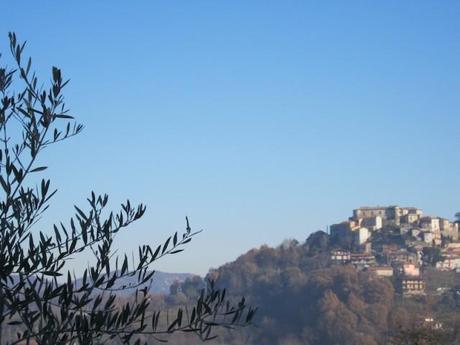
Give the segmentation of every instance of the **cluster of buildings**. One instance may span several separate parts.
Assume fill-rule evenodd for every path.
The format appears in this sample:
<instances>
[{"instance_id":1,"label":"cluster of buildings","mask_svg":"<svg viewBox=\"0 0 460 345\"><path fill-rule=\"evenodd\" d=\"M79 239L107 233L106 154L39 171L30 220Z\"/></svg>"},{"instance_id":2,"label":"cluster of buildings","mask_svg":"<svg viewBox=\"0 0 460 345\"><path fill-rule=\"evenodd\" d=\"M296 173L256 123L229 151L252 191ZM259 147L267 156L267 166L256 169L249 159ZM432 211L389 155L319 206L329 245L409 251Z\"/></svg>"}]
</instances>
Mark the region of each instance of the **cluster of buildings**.
<instances>
[{"instance_id":1,"label":"cluster of buildings","mask_svg":"<svg viewBox=\"0 0 460 345\"><path fill-rule=\"evenodd\" d=\"M398 261L400 260L391 261L391 264L379 263L377 260L375 255L368 253L355 253L345 250L337 249L331 251L331 262L335 264L349 264L353 265L360 270L366 270L372 272L378 276L392 278L394 282L396 290L400 293L405 296L421 295L425 293L425 283L422 277L420 267L417 263L406 261Z\"/></svg>"},{"instance_id":2,"label":"cluster of buildings","mask_svg":"<svg viewBox=\"0 0 460 345\"><path fill-rule=\"evenodd\" d=\"M425 293L425 284L422 273L424 266L433 265L439 270L450 271L455 270L460 272L460 257L459 224L440 217L423 216L423 210L413 207L386 206L379 207L363 207L353 210L353 216L346 221L330 226L330 237L335 249L331 251L331 261L336 264L351 264L361 270L365 269L374 272L377 276L389 277L393 279L397 291L404 295L417 295ZM438 253L437 258L428 257L427 253Z\"/></svg>"},{"instance_id":3,"label":"cluster of buildings","mask_svg":"<svg viewBox=\"0 0 460 345\"><path fill-rule=\"evenodd\" d=\"M460 271L460 242L455 242L453 243L448 243L441 251L442 260L435 263L437 269L443 271L451 271L453 270Z\"/></svg>"}]
</instances>

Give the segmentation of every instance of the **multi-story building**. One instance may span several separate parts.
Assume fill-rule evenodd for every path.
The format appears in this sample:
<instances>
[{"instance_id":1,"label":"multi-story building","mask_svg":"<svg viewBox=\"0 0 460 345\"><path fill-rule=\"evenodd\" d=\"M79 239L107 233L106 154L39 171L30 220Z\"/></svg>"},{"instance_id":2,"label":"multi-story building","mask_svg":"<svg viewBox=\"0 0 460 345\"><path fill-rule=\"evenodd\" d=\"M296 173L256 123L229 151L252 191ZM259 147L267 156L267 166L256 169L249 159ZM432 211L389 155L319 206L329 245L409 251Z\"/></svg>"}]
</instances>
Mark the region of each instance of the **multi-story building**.
<instances>
[{"instance_id":1,"label":"multi-story building","mask_svg":"<svg viewBox=\"0 0 460 345\"><path fill-rule=\"evenodd\" d=\"M394 262L393 261L392 266L394 269L395 274L399 276L400 277L420 277L420 268L418 264L409 262Z\"/></svg>"},{"instance_id":2,"label":"multi-story building","mask_svg":"<svg viewBox=\"0 0 460 345\"><path fill-rule=\"evenodd\" d=\"M360 228L356 229L352 232L354 245L355 244L357 245L361 245L363 244L370 238L370 234L369 230L365 227L358 227Z\"/></svg>"},{"instance_id":3,"label":"multi-story building","mask_svg":"<svg viewBox=\"0 0 460 345\"><path fill-rule=\"evenodd\" d=\"M449 220L440 217L439 221L440 229L442 236L449 238L452 240L457 241L459 238L459 228L458 223L449 221Z\"/></svg>"},{"instance_id":4,"label":"multi-story building","mask_svg":"<svg viewBox=\"0 0 460 345\"><path fill-rule=\"evenodd\" d=\"M351 253L350 258L350 263L354 265L357 269L362 269L374 266L376 265L376 259L374 255L367 253Z\"/></svg>"},{"instance_id":5,"label":"multi-story building","mask_svg":"<svg viewBox=\"0 0 460 345\"><path fill-rule=\"evenodd\" d=\"M436 263L436 268L441 271L455 271L460 272L460 256L451 256L449 257L445 257L443 260Z\"/></svg>"},{"instance_id":6,"label":"multi-story building","mask_svg":"<svg viewBox=\"0 0 460 345\"><path fill-rule=\"evenodd\" d=\"M415 213L409 213L404 215L400 217L400 224L413 224L417 223L420 219L421 215L421 211L420 213L413 212Z\"/></svg>"},{"instance_id":7,"label":"multi-story building","mask_svg":"<svg viewBox=\"0 0 460 345\"><path fill-rule=\"evenodd\" d=\"M380 216L374 216L376 217L372 217L364 218L359 220L360 225L367 228L372 231L375 231L381 229L383 226L383 218Z\"/></svg>"},{"instance_id":8,"label":"multi-story building","mask_svg":"<svg viewBox=\"0 0 460 345\"><path fill-rule=\"evenodd\" d=\"M345 264L350 263L351 255L349 251L343 250L333 250L332 252L331 250L331 254L330 258L332 263L339 264Z\"/></svg>"},{"instance_id":9,"label":"multi-story building","mask_svg":"<svg viewBox=\"0 0 460 345\"><path fill-rule=\"evenodd\" d=\"M391 250L384 253L384 257L387 264L400 263L414 263L414 264L418 262L418 258L416 253L408 252L408 251L404 249L401 249L397 250Z\"/></svg>"},{"instance_id":10,"label":"multi-story building","mask_svg":"<svg viewBox=\"0 0 460 345\"><path fill-rule=\"evenodd\" d=\"M460 271L460 243L450 243L442 250L442 254L443 260L436 263L436 269L443 271Z\"/></svg>"},{"instance_id":11,"label":"multi-story building","mask_svg":"<svg viewBox=\"0 0 460 345\"><path fill-rule=\"evenodd\" d=\"M436 217L427 216L421 218L419 223L420 227L428 230L431 232L435 233L439 233L440 236L440 219Z\"/></svg>"},{"instance_id":12,"label":"multi-story building","mask_svg":"<svg viewBox=\"0 0 460 345\"><path fill-rule=\"evenodd\" d=\"M399 290L404 296L423 295L425 294L425 284L424 280L420 277L404 277L399 281L400 285L399 286Z\"/></svg>"},{"instance_id":13,"label":"multi-story building","mask_svg":"<svg viewBox=\"0 0 460 345\"><path fill-rule=\"evenodd\" d=\"M392 277L394 272L393 268L390 266L374 266L376 267L372 267L368 268L369 271L374 273L378 276L387 277Z\"/></svg>"},{"instance_id":14,"label":"multi-story building","mask_svg":"<svg viewBox=\"0 0 460 345\"><path fill-rule=\"evenodd\" d=\"M368 229L359 225L359 222L354 221L350 220L352 221L348 221L336 224L330 226L330 232L332 240L336 242L345 246L359 246L365 243L370 237L370 233Z\"/></svg>"},{"instance_id":15,"label":"multi-story building","mask_svg":"<svg viewBox=\"0 0 460 345\"><path fill-rule=\"evenodd\" d=\"M353 210L353 219L355 220L368 218L372 218L378 216L382 217L383 223L392 222L398 224L401 222L401 217L406 216L407 220L413 220L417 219L422 216L423 212L419 209L414 207L385 206L384 206L377 206L373 207L361 207L357 209Z\"/></svg>"}]
</instances>

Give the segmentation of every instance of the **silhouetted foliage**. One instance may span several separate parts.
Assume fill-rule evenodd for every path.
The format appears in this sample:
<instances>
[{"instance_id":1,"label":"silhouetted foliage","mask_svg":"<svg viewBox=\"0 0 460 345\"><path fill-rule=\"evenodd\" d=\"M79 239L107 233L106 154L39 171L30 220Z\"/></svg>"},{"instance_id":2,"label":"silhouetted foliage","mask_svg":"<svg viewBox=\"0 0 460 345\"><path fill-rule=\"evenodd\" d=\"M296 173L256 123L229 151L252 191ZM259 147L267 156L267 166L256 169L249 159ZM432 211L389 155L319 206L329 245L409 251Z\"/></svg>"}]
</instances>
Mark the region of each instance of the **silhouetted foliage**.
<instances>
[{"instance_id":1,"label":"silhouetted foliage","mask_svg":"<svg viewBox=\"0 0 460 345\"><path fill-rule=\"evenodd\" d=\"M75 207L75 216L67 223L57 223L51 231L37 232L33 227L47 209L55 192L49 179L36 180L48 168L39 159L45 149L80 133L84 126L74 122L64 103L63 88L69 83L63 77L60 69L53 67L50 88L45 88L32 71L32 60L23 58L25 43L18 43L15 34L9 34L10 50L16 65L14 69L0 68L0 91L1 95L0 114L0 188L2 192L0 205L0 344L16 344L32 340L41 345L123 343L141 344L140 335L150 335L152 339L167 339L167 335L179 331L195 333L203 340L213 339L213 330L215 326L235 327L249 324L255 311L247 307L244 298L231 304L224 290L217 290L212 282L197 295L193 303L184 308L175 308L174 315L167 312L164 319L161 309L150 310L151 301L146 288L141 288L153 278L152 264L164 256L178 254L196 234L187 223L184 233L175 233L158 246L141 245L136 258L131 262L126 255L116 256L113 250L114 235L142 217L146 208L142 204L135 206L126 201L117 212L107 211L108 196L91 193L87 207ZM88 252L94 256L96 263L84 270L81 281L76 285L76 279L66 268L66 261ZM136 298L125 300L116 294L118 290L133 289ZM124 277L136 277L135 282L124 286L119 283ZM6 329L16 331L13 339L2 332Z\"/></svg>"},{"instance_id":2,"label":"silhouetted foliage","mask_svg":"<svg viewBox=\"0 0 460 345\"><path fill-rule=\"evenodd\" d=\"M307 238L307 239L304 246L305 249L310 256L314 256L320 253L325 253L323 252L329 251L330 243L330 239L328 234L322 231L318 231L313 233Z\"/></svg>"},{"instance_id":3,"label":"silhouetted foliage","mask_svg":"<svg viewBox=\"0 0 460 345\"><path fill-rule=\"evenodd\" d=\"M456 220L457 223L460 223L460 212L456 212L454 216Z\"/></svg>"},{"instance_id":4,"label":"silhouetted foliage","mask_svg":"<svg viewBox=\"0 0 460 345\"><path fill-rule=\"evenodd\" d=\"M437 262L444 260L441 251L442 250L438 247L424 247L423 250L423 255L424 261L425 261L433 266L435 266Z\"/></svg>"}]
</instances>

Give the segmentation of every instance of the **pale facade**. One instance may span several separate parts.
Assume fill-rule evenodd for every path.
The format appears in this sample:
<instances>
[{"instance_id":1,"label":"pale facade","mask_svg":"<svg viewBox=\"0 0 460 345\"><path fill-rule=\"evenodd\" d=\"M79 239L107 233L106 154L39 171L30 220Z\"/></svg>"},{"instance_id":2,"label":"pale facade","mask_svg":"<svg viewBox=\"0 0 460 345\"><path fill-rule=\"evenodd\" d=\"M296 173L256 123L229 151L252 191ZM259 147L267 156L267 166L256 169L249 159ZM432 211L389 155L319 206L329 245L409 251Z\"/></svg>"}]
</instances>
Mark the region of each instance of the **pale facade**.
<instances>
[{"instance_id":1,"label":"pale facade","mask_svg":"<svg viewBox=\"0 0 460 345\"><path fill-rule=\"evenodd\" d=\"M452 222L446 219L441 219L439 220L440 224L440 228L441 232L442 235L451 239L455 241L459 239L459 230L458 223Z\"/></svg>"},{"instance_id":2,"label":"pale facade","mask_svg":"<svg viewBox=\"0 0 460 345\"><path fill-rule=\"evenodd\" d=\"M404 220L412 222L418 220L423 214L422 210L414 207L385 206L377 206L375 207L361 207L357 209L353 210L353 219L363 219L376 217L378 216L382 218L383 222L387 221L391 221L397 224L401 223L401 217L405 217Z\"/></svg>"},{"instance_id":3,"label":"pale facade","mask_svg":"<svg viewBox=\"0 0 460 345\"><path fill-rule=\"evenodd\" d=\"M359 245L363 244L369 239L370 235L370 233L368 229L364 227L360 227L360 228L353 230L355 243Z\"/></svg>"},{"instance_id":4,"label":"pale facade","mask_svg":"<svg viewBox=\"0 0 460 345\"><path fill-rule=\"evenodd\" d=\"M433 233L428 231L424 231L426 232L423 232L423 241L428 244L430 244L434 241L435 237Z\"/></svg>"},{"instance_id":5,"label":"pale facade","mask_svg":"<svg viewBox=\"0 0 460 345\"><path fill-rule=\"evenodd\" d=\"M344 239L348 238L355 245L361 245L365 243L370 237L370 233L368 229L364 227L359 226L359 222L353 221L347 221L340 223L331 225L330 228L331 237L338 239Z\"/></svg>"},{"instance_id":6,"label":"pale facade","mask_svg":"<svg viewBox=\"0 0 460 345\"><path fill-rule=\"evenodd\" d=\"M460 271L460 257L457 257L453 256L451 257L447 257L442 261L437 262L436 264L436 268L441 271Z\"/></svg>"},{"instance_id":7,"label":"pale facade","mask_svg":"<svg viewBox=\"0 0 460 345\"><path fill-rule=\"evenodd\" d=\"M442 252L443 260L436 263L436 267L438 270L447 271L451 271L453 270L460 271L460 243L449 243L446 247Z\"/></svg>"},{"instance_id":8,"label":"pale facade","mask_svg":"<svg viewBox=\"0 0 460 345\"><path fill-rule=\"evenodd\" d=\"M416 277L420 276L420 268L416 265L412 263L404 263L402 267L403 271L403 273L405 276Z\"/></svg>"},{"instance_id":9,"label":"pale facade","mask_svg":"<svg viewBox=\"0 0 460 345\"><path fill-rule=\"evenodd\" d=\"M432 232L440 232L440 219L435 217L424 217L420 219L420 226L429 230Z\"/></svg>"},{"instance_id":10,"label":"pale facade","mask_svg":"<svg viewBox=\"0 0 460 345\"><path fill-rule=\"evenodd\" d=\"M372 267L371 270L373 272L378 276L387 277L392 277L394 272L393 273L393 268L389 266L375 266L377 267Z\"/></svg>"},{"instance_id":11,"label":"pale facade","mask_svg":"<svg viewBox=\"0 0 460 345\"><path fill-rule=\"evenodd\" d=\"M375 266L376 262L376 260L375 256L367 253L351 253L350 258L351 264L355 265L358 269L361 269L373 266Z\"/></svg>"},{"instance_id":12,"label":"pale facade","mask_svg":"<svg viewBox=\"0 0 460 345\"><path fill-rule=\"evenodd\" d=\"M359 220L360 225L369 229L369 230L374 231L381 229L383 226L383 218L380 216L376 216L374 217L364 218Z\"/></svg>"},{"instance_id":13,"label":"pale facade","mask_svg":"<svg viewBox=\"0 0 460 345\"><path fill-rule=\"evenodd\" d=\"M401 288L403 295L409 296L414 295L421 295L425 294L425 282L420 278L403 278L401 282Z\"/></svg>"},{"instance_id":14,"label":"pale facade","mask_svg":"<svg viewBox=\"0 0 460 345\"><path fill-rule=\"evenodd\" d=\"M413 224L418 222L420 218L420 214L414 213L411 213L401 216L400 221L401 224Z\"/></svg>"},{"instance_id":15,"label":"pale facade","mask_svg":"<svg viewBox=\"0 0 460 345\"><path fill-rule=\"evenodd\" d=\"M392 263L398 264L410 262L410 263L414 263L418 262L417 254L415 253L409 252L406 250L395 250L397 251L390 250L392 251L385 252L384 255L385 259L388 264L394 264Z\"/></svg>"},{"instance_id":16,"label":"pale facade","mask_svg":"<svg viewBox=\"0 0 460 345\"><path fill-rule=\"evenodd\" d=\"M331 257L330 257L332 262L335 263L345 264L350 262L350 255L351 255L349 251L339 250L335 250L331 251Z\"/></svg>"}]
</instances>

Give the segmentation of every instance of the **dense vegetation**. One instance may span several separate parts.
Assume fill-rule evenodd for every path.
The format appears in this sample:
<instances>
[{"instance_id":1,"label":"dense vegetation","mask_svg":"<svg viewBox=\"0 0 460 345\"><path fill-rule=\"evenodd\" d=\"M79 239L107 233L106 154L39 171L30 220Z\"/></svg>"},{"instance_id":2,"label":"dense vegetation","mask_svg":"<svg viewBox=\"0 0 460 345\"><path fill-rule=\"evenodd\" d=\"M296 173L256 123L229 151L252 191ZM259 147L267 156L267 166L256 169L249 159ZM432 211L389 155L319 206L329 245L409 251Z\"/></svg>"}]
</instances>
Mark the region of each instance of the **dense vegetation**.
<instances>
[{"instance_id":1,"label":"dense vegetation","mask_svg":"<svg viewBox=\"0 0 460 345\"><path fill-rule=\"evenodd\" d=\"M221 287L229 288L235 295L244 294L252 304L261 306L256 315L257 327L249 332L236 334L221 332L221 337L214 343L225 344L306 344L325 345L336 344L347 345L410 344L454 344L456 316L460 310L460 296L455 288L460 276L456 273L430 271L427 277L430 288L433 292L442 284L450 284L451 288L442 294L408 298L404 299L394 291L391 279L378 277L371 272L357 271L352 265L334 266L329 264L329 236L321 231L310 236L305 243L300 244L296 241L287 241L276 248L265 246L252 250L241 256L235 261L210 272L208 278L216 279ZM180 287L172 286L172 295L167 298L169 304L182 303L189 297L194 298L193 282L189 280ZM443 323L443 329L438 330L423 321L430 316ZM201 284L199 279L195 279L196 289Z\"/></svg>"}]
</instances>

